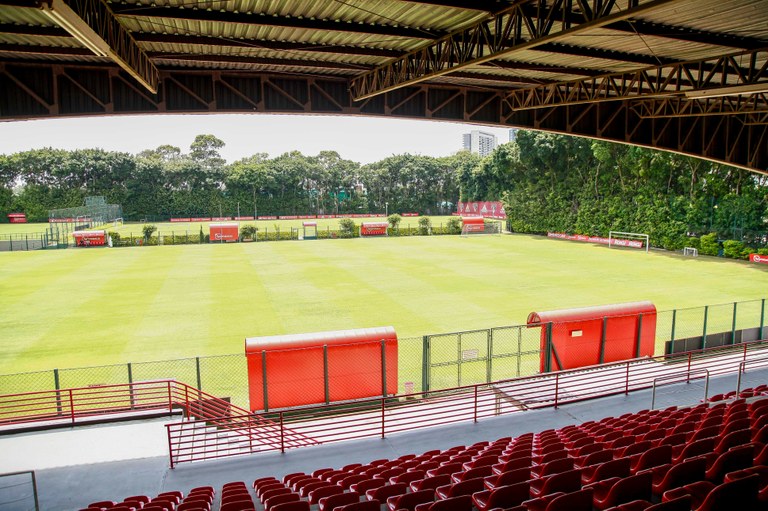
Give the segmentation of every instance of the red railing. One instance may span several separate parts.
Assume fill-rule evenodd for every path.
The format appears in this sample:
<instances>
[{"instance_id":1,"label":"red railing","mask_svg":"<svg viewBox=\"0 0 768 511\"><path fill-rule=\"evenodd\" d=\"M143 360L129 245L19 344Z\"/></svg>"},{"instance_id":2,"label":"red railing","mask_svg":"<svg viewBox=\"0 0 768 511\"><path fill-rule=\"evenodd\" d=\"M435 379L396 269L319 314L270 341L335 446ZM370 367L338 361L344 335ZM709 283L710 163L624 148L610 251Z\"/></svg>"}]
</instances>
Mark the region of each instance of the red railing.
<instances>
[{"instance_id":1,"label":"red railing","mask_svg":"<svg viewBox=\"0 0 768 511\"><path fill-rule=\"evenodd\" d=\"M561 404L652 388L656 379L672 375L681 376L673 381L678 384L691 380L705 368L711 376L736 373L744 369L742 363L765 355L768 341L757 341L750 343L676 355L646 358L476 385L435 391L265 413L261 417L280 427L280 441L247 446L241 439L233 438L226 430L210 428L210 421L191 421L167 425L172 468L178 463L211 459L271 450L283 451L294 446L284 440L288 437L310 438L319 444L373 437L384 437L389 434L466 421L473 421L532 408L557 407ZM241 420L249 415L220 417L219 420Z\"/></svg>"},{"instance_id":2,"label":"red railing","mask_svg":"<svg viewBox=\"0 0 768 511\"><path fill-rule=\"evenodd\" d=\"M172 379L115 385L105 385L0 396L0 426L17 426L44 423L48 425L73 424L84 422L109 415L113 416L123 414L129 416L150 412L166 412L171 415L176 408L189 417L195 417L194 424L205 423L210 428L227 432L231 437L250 444L256 450L265 446L273 448L289 448L318 443L302 434L297 434L276 423L231 404L224 400ZM181 448L186 440L176 443L176 449Z\"/></svg>"}]
</instances>

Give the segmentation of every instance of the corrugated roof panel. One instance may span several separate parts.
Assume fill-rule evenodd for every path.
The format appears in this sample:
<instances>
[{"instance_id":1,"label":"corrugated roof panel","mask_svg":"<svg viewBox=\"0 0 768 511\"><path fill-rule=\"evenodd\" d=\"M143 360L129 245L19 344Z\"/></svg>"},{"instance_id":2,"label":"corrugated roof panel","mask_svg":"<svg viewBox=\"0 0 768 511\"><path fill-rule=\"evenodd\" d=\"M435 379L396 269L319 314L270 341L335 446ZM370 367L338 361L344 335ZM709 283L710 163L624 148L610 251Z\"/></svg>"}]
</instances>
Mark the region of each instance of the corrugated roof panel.
<instances>
[{"instance_id":1,"label":"corrugated roof panel","mask_svg":"<svg viewBox=\"0 0 768 511\"><path fill-rule=\"evenodd\" d=\"M27 8L17 8L9 6L0 5L0 22L24 25L41 26L56 26L43 12L41 9Z\"/></svg>"},{"instance_id":2,"label":"corrugated roof panel","mask_svg":"<svg viewBox=\"0 0 768 511\"><path fill-rule=\"evenodd\" d=\"M351 0L344 2L333 0L317 0L310 2L303 0L240 0L232 2L197 2L192 6L182 0L169 0L165 5L176 7L182 6L193 11L197 10L238 12L254 19L250 23L259 24L258 17L271 15L296 17L343 22L347 21L414 28L419 27L426 30L433 29L443 31L452 30L474 22L486 15L480 11L459 9L441 6L389 0L367 1ZM120 3L121 8L127 5L136 5L135 15L141 15L141 9L153 5L152 0L144 0L140 2L126 4ZM129 13L120 9L122 17L129 17Z\"/></svg>"},{"instance_id":3,"label":"corrugated roof panel","mask_svg":"<svg viewBox=\"0 0 768 511\"><path fill-rule=\"evenodd\" d=\"M639 16L640 19L667 25L674 25L712 32L724 32L736 35L768 39L766 23L768 19L768 3L764 0L688 0L681 2L676 2Z\"/></svg>"}]
</instances>

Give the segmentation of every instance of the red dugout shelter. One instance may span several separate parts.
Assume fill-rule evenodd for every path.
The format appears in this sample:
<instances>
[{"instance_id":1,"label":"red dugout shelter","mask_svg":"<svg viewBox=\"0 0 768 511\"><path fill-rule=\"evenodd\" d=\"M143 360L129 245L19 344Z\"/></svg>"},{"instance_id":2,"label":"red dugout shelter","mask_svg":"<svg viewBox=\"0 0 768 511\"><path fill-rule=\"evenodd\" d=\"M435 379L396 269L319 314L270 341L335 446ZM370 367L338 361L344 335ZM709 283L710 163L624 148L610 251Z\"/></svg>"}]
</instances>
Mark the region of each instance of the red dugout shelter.
<instances>
[{"instance_id":1,"label":"red dugout shelter","mask_svg":"<svg viewBox=\"0 0 768 511\"><path fill-rule=\"evenodd\" d=\"M649 301L630 303L542 312L532 312L528 317L527 323L529 327L541 327L541 348L540 371L545 372L575 368L654 355L656 321L656 307Z\"/></svg>"},{"instance_id":2,"label":"red dugout shelter","mask_svg":"<svg viewBox=\"0 0 768 511\"><path fill-rule=\"evenodd\" d=\"M462 217L463 232L484 232L485 228L484 218L479 216L474 217Z\"/></svg>"},{"instance_id":3,"label":"red dugout shelter","mask_svg":"<svg viewBox=\"0 0 768 511\"><path fill-rule=\"evenodd\" d=\"M398 346L396 333L393 327L372 328L251 338L246 339L245 346L248 368L250 409L254 411L313 404L318 404L396 394L398 382Z\"/></svg>"}]
</instances>

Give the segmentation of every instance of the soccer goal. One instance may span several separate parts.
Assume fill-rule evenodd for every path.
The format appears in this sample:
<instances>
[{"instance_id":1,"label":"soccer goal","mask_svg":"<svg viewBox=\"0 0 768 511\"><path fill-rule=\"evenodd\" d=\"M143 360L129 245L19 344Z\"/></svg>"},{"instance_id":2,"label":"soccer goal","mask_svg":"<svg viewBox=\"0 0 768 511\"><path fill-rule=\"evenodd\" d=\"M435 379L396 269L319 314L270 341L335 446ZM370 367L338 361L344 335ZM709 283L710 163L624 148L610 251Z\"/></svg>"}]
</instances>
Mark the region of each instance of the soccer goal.
<instances>
[{"instance_id":1,"label":"soccer goal","mask_svg":"<svg viewBox=\"0 0 768 511\"><path fill-rule=\"evenodd\" d=\"M647 254L649 251L649 235L642 233L637 233L614 231L610 231L608 243L610 247L614 247L645 248Z\"/></svg>"},{"instance_id":2,"label":"soccer goal","mask_svg":"<svg viewBox=\"0 0 768 511\"><path fill-rule=\"evenodd\" d=\"M691 247L685 247L683 250L683 254L684 256L693 257L698 257L698 252L697 248Z\"/></svg>"},{"instance_id":3,"label":"soccer goal","mask_svg":"<svg viewBox=\"0 0 768 511\"><path fill-rule=\"evenodd\" d=\"M461 236L486 235L498 235L502 234L502 220L487 219L482 217L462 217L462 227Z\"/></svg>"}]
</instances>

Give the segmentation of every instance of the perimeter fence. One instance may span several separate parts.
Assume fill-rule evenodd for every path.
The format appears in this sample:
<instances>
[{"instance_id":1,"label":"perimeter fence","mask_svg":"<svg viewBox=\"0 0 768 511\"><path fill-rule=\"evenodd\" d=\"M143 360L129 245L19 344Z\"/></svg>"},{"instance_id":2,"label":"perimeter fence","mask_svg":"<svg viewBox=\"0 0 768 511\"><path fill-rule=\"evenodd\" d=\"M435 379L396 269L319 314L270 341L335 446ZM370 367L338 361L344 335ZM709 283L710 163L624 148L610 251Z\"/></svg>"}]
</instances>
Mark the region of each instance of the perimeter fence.
<instances>
[{"instance_id":1,"label":"perimeter fence","mask_svg":"<svg viewBox=\"0 0 768 511\"><path fill-rule=\"evenodd\" d=\"M563 367L545 365L544 360L558 360L558 355L546 341L569 327L567 323L550 323L510 326L410 337L398 337L398 395L426 392L534 375ZM218 397L229 399L232 404L245 408L249 406L247 361L245 353L76 368L60 368L44 371L0 375L0 396L30 392L124 384L157 380L176 380ZM657 312L652 353L665 355L768 339L766 323L766 298L755 300ZM615 353L617 344L609 340L613 328L626 317L614 316L603 319L600 341L590 355L593 364L602 361L603 355ZM643 325L620 343L628 349L625 358L641 357L641 337L650 331L650 320L637 322ZM296 381L296 392L302 392L302 381Z\"/></svg>"}]
</instances>

